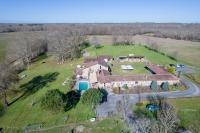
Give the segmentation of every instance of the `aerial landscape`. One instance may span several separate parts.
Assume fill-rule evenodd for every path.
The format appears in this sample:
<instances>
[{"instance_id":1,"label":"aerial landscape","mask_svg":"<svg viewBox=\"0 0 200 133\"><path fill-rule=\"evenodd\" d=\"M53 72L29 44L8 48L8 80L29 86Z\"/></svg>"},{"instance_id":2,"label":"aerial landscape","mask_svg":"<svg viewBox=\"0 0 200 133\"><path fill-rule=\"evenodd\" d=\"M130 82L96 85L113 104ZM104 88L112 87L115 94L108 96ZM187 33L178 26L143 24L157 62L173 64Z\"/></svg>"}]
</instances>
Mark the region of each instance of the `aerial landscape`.
<instances>
[{"instance_id":1,"label":"aerial landscape","mask_svg":"<svg viewBox=\"0 0 200 133\"><path fill-rule=\"evenodd\" d=\"M1 0L0 4L2 8L0 8L0 133L98 133L200 133L200 14L200 2L195 0L172 0L164 1L154 0L150 1L144 0L139 1L135 0L103 0L99 1L85 0L70 1L60 0L44 1L36 0Z\"/></svg>"}]
</instances>

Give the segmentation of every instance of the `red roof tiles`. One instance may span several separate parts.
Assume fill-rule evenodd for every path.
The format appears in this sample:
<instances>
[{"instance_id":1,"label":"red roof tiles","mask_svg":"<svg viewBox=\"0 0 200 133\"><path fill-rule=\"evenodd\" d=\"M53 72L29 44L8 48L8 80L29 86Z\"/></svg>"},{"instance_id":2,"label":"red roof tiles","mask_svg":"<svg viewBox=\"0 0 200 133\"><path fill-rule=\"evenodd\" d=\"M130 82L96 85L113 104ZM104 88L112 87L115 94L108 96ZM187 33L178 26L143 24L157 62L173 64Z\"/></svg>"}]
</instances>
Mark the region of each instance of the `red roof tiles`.
<instances>
[{"instance_id":1,"label":"red roof tiles","mask_svg":"<svg viewBox=\"0 0 200 133\"><path fill-rule=\"evenodd\" d=\"M147 67L156 74L167 74L169 73L162 68L154 64L147 64L146 67Z\"/></svg>"},{"instance_id":2,"label":"red roof tiles","mask_svg":"<svg viewBox=\"0 0 200 133\"><path fill-rule=\"evenodd\" d=\"M114 81L118 82L123 81L151 81L155 80L157 81L172 80L179 80L176 77L170 74L163 74L149 75L151 74L147 75L135 75L127 76L113 75L109 75L105 76L101 74L102 75L98 75L97 78L97 80L102 83L109 83Z\"/></svg>"}]
</instances>

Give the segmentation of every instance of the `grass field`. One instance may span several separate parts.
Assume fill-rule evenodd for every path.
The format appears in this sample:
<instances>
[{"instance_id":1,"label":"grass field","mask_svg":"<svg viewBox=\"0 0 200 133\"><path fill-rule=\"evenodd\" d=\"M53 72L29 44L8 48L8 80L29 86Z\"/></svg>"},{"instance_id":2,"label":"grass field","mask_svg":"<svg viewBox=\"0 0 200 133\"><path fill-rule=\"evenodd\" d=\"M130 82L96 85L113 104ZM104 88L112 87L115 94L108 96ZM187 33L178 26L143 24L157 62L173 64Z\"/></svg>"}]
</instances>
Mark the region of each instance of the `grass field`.
<instances>
[{"instance_id":1,"label":"grass field","mask_svg":"<svg viewBox=\"0 0 200 133\"><path fill-rule=\"evenodd\" d=\"M195 42L180 40L171 39L167 38L161 38L144 35L135 35L137 36L132 36L132 40L136 43L144 44L148 42L154 42L160 47L161 51L165 51L164 52L169 54L172 55L176 52L177 52L177 58L182 61L190 65L199 66L200 66L200 61L199 56L200 58L200 51L199 53L200 47L200 42ZM99 43L104 44L112 44L112 36L108 35L101 35L96 37ZM88 36L88 39L90 40L94 37L92 36Z\"/></svg>"},{"instance_id":2,"label":"grass field","mask_svg":"<svg viewBox=\"0 0 200 133\"><path fill-rule=\"evenodd\" d=\"M6 45L4 41L0 40L0 61L2 61L2 59L3 59L5 55Z\"/></svg>"},{"instance_id":3,"label":"grass field","mask_svg":"<svg viewBox=\"0 0 200 133\"><path fill-rule=\"evenodd\" d=\"M194 97L192 98L184 98L172 99L168 99L167 102L171 104L175 107L175 110L178 116L180 124L180 125L178 126L183 127L191 131L193 132L191 133L199 133L200 129L200 102L196 102L199 101L200 101L200 97ZM148 103L148 101L143 101L143 105L138 107L139 106L133 105L133 109L134 111L138 108L143 109L141 110L146 110L145 108ZM195 106L194 104L195 102Z\"/></svg>"},{"instance_id":4,"label":"grass field","mask_svg":"<svg viewBox=\"0 0 200 133\"><path fill-rule=\"evenodd\" d=\"M141 55L145 56L146 59L153 63L167 65L171 63L176 63L175 61L171 59L166 56L160 54L153 51L148 50L148 49L141 45L127 46L117 46L107 45L103 45L103 47L97 49L94 47L90 47L87 49L86 49L90 54L91 57L99 55L110 55L116 57L125 55L126 57L128 54Z\"/></svg>"},{"instance_id":5,"label":"grass field","mask_svg":"<svg viewBox=\"0 0 200 133\"><path fill-rule=\"evenodd\" d=\"M75 123L82 122L86 121L96 114L88 107L79 102L76 107L72 109L67 112L62 113L54 114L50 112L42 110L40 107L40 98L44 95L47 90L54 89L59 89L66 93L69 89L68 85L66 86L61 86L65 79L70 79L77 64L81 64L83 62L83 58L77 59L72 61L68 61L61 65L56 63L56 61L51 58L40 58L42 59L32 64L28 70L23 71L20 75L21 76L25 74L26 78L22 79L19 83L12 87L13 92L16 92L18 97L24 90L20 86L27 83L32 84L35 78L39 76L41 80L45 81L45 84L35 84L33 90L28 90L28 92L11 105L8 108L5 114L0 119L0 127L16 127L20 128L25 126L29 124L39 124L43 123L44 127L50 127L54 125L60 125L68 123ZM110 45L105 45L99 49L92 47L87 48L87 50L90 54L90 56L101 55L114 55L112 56L126 55L129 53L133 53L139 55L144 55L148 59L154 63L165 64L174 63L174 61L165 56L159 54L149 50L142 46L117 46L117 47ZM9 96L9 101L14 101L16 97ZM98 128L97 129L93 128L97 132L101 132L102 130ZM69 118L65 121L66 116Z\"/></svg>"},{"instance_id":6,"label":"grass field","mask_svg":"<svg viewBox=\"0 0 200 133\"><path fill-rule=\"evenodd\" d=\"M74 132L76 131L78 127L82 126L84 127L83 131L89 133L103 133L101 132L108 133L116 133L124 131L128 131L127 127L126 126L122 120L115 118L110 118L102 120L98 120L95 122L89 122L89 121L82 123L77 123L65 125L63 125L56 127L44 128L41 130L36 128L34 132L33 128L31 132L36 133L42 132L43 133L62 133L66 132L69 133L74 131ZM29 130L30 132L30 129Z\"/></svg>"},{"instance_id":7,"label":"grass field","mask_svg":"<svg viewBox=\"0 0 200 133\"><path fill-rule=\"evenodd\" d=\"M0 127L23 127L26 125L34 123L40 123L38 124L44 123L46 127L47 126L55 125L60 124L67 123L71 123L83 121L87 120L93 116L94 116L94 112L92 112L90 108L79 103L76 106L76 108L74 108L67 112L63 113L53 114L50 112L45 111L40 108L40 98L44 95L47 90L54 89L59 89L65 93L69 90L69 86L62 86L63 81L67 78L69 78L69 80L72 75L75 67L77 63L78 65L82 60L82 59L71 61L66 63L62 65L59 65L54 61L50 58L46 59L44 59L37 62L31 65L30 69L23 72L19 75L27 74L27 77L20 81L18 85L15 86L15 89L21 91L20 87L19 86L32 80L34 77L41 76L46 80L48 81L47 76L44 75L54 75L54 80L47 82L43 87L43 84L39 84L34 87L36 88L37 86L37 90L31 91L22 97L10 106L8 108L5 114L0 119ZM68 118L69 119L65 122L64 118L67 116ZM10 102L14 100L14 98L10 98ZM57 75L54 74L56 71ZM19 92L18 97L20 94Z\"/></svg>"},{"instance_id":8,"label":"grass field","mask_svg":"<svg viewBox=\"0 0 200 133\"><path fill-rule=\"evenodd\" d=\"M150 72L146 69L145 68L145 64L141 62L142 63L136 63L124 62L120 62L116 61L113 63L112 72L114 74L126 75L139 74L146 74ZM131 70L123 70L121 69L121 65L130 65L135 69Z\"/></svg>"},{"instance_id":9,"label":"grass field","mask_svg":"<svg viewBox=\"0 0 200 133\"><path fill-rule=\"evenodd\" d=\"M194 133L199 133L200 129L200 104L199 100L200 102L200 97L196 97L194 98L190 98L174 99L170 99L169 102L173 104L175 107L178 113L178 115L181 121L181 126L182 126L190 130Z\"/></svg>"},{"instance_id":10,"label":"grass field","mask_svg":"<svg viewBox=\"0 0 200 133\"><path fill-rule=\"evenodd\" d=\"M196 82L200 86L199 81L200 83L200 57L200 42L194 42L190 41L178 40L166 38L162 38L154 37L146 35L135 35L137 36L132 36L133 43L134 42L138 44L145 44L149 42L153 42L157 44L158 45L160 50L165 53L172 56L176 55L176 58L183 63L194 67L194 69L197 72L191 75L187 75L190 79ZM99 43L106 44L112 44L112 36L110 35L100 35L96 37ZM93 36L88 36L88 40L92 40Z\"/></svg>"}]
</instances>

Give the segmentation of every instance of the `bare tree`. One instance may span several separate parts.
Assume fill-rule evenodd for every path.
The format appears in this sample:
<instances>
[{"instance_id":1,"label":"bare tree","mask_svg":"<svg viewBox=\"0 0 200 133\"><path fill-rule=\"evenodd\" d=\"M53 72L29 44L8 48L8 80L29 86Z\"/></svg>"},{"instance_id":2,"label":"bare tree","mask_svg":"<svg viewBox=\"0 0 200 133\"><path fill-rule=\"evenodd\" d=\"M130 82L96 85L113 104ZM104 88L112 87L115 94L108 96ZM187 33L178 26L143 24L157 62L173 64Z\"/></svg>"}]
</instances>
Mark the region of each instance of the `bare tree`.
<instances>
[{"instance_id":1,"label":"bare tree","mask_svg":"<svg viewBox=\"0 0 200 133\"><path fill-rule=\"evenodd\" d=\"M91 40L91 42L95 47L96 48L100 48L101 47L101 43L100 45L98 38L95 36L93 36Z\"/></svg>"},{"instance_id":2,"label":"bare tree","mask_svg":"<svg viewBox=\"0 0 200 133\"><path fill-rule=\"evenodd\" d=\"M159 131L165 133L170 133L176 130L177 125L178 121L178 119L174 109L173 106L168 103L167 104L167 99L165 97L158 95L154 95L156 96L148 96L148 98L146 99L148 99L150 103L159 105L160 106L160 110L157 113L157 121L159 124L160 125L156 127L159 128Z\"/></svg>"},{"instance_id":3,"label":"bare tree","mask_svg":"<svg viewBox=\"0 0 200 133\"><path fill-rule=\"evenodd\" d=\"M69 58L75 58L80 57L81 53L81 49L82 45L85 40L85 36L81 33L77 31L66 31L68 32L62 31L57 31L50 33L48 37L49 37L49 54L54 55L52 56L56 57L58 64L63 64L66 59Z\"/></svg>"},{"instance_id":4,"label":"bare tree","mask_svg":"<svg viewBox=\"0 0 200 133\"><path fill-rule=\"evenodd\" d=\"M26 33L22 32L24 33L18 33L8 46L7 53L7 57L10 62L12 62L16 60L22 60L22 64L26 64L29 69L30 64L34 58L35 58L42 54L46 53L48 49L47 46L47 40L45 36L40 34L40 35L35 34L37 33Z\"/></svg>"},{"instance_id":5,"label":"bare tree","mask_svg":"<svg viewBox=\"0 0 200 133\"><path fill-rule=\"evenodd\" d=\"M161 124L163 128L163 132L165 133L169 133L173 132L176 128L178 120L174 110L173 106L166 103L162 103L164 104L161 104L161 110L162 111L158 112L158 120L160 124Z\"/></svg>"},{"instance_id":6,"label":"bare tree","mask_svg":"<svg viewBox=\"0 0 200 133\"><path fill-rule=\"evenodd\" d=\"M12 66L7 64L8 63L1 63L0 66L0 93L2 94L5 106L6 105L8 105L7 96L7 92L6 94L7 89L11 86L10 85L18 80L17 74L15 70Z\"/></svg>"},{"instance_id":7,"label":"bare tree","mask_svg":"<svg viewBox=\"0 0 200 133\"><path fill-rule=\"evenodd\" d=\"M152 123L150 119L146 118L140 118L136 120L135 119L134 124L133 122L130 126L131 130L131 132L136 133L153 133L151 129L152 125Z\"/></svg>"},{"instance_id":8,"label":"bare tree","mask_svg":"<svg viewBox=\"0 0 200 133\"><path fill-rule=\"evenodd\" d=\"M112 40L112 44L114 45L118 43L118 36L117 35L113 35Z\"/></svg>"}]
</instances>

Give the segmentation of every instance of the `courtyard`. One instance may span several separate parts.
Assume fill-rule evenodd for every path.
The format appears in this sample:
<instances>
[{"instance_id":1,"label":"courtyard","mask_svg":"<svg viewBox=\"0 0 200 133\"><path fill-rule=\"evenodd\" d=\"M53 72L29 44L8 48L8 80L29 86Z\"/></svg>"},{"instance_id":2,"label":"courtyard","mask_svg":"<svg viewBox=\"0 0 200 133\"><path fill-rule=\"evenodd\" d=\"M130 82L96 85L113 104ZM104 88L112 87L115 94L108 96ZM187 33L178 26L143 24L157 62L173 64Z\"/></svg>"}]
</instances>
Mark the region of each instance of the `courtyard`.
<instances>
[{"instance_id":1,"label":"courtyard","mask_svg":"<svg viewBox=\"0 0 200 133\"><path fill-rule=\"evenodd\" d=\"M111 65L112 71L112 72L115 76L115 74L120 75L126 75L141 74L149 74L149 71L145 68L145 64L142 62L120 62L115 60L112 64L114 65L112 67ZM131 70L124 70L120 67L123 65L130 65L134 68Z\"/></svg>"}]
</instances>

